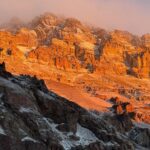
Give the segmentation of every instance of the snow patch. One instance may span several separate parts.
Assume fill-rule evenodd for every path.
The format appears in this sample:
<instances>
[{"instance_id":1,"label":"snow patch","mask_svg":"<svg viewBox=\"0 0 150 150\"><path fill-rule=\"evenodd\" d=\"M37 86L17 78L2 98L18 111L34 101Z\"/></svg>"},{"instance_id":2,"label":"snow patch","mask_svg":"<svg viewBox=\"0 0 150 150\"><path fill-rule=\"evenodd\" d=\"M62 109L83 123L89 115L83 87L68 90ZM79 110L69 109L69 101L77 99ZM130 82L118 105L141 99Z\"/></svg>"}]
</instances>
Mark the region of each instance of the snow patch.
<instances>
[{"instance_id":1,"label":"snow patch","mask_svg":"<svg viewBox=\"0 0 150 150\"><path fill-rule=\"evenodd\" d=\"M0 126L0 134L5 135L6 135L6 134L3 128Z\"/></svg>"},{"instance_id":2,"label":"snow patch","mask_svg":"<svg viewBox=\"0 0 150 150\"><path fill-rule=\"evenodd\" d=\"M77 124L77 131L76 135L75 135L71 132L62 132L58 130L56 129L58 128L56 128L58 124L56 124L52 122L50 122L47 118L43 118L44 120L52 131L55 133L57 133L61 139L60 144L62 144L62 146L66 149L64 150L69 150L73 147L80 145L84 146L88 145L93 142L98 141L98 139L93 132L92 132L88 129L83 127L79 124ZM73 135L79 137L79 140L74 140L69 136Z\"/></svg>"},{"instance_id":3,"label":"snow patch","mask_svg":"<svg viewBox=\"0 0 150 150\"><path fill-rule=\"evenodd\" d=\"M94 133L89 130L90 129L84 128L80 125L78 123L77 127L77 131L76 135L80 137L80 142L81 146L82 144L86 145L90 143L94 142L98 140Z\"/></svg>"},{"instance_id":4,"label":"snow patch","mask_svg":"<svg viewBox=\"0 0 150 150\"><path fill-rule=\"evenodd\" d=\"M65 149L65 150L69 150L73 147L80 145L85 146L90 144L91 143L98 141L98 139L93 132L92 132L88 129L85 128L78 124L77 127L77 131L76 136L79 137L79 140L77 141L70 139L69 135L73 135L72 133L68 133L66 136L66 137L63 135L61 143Z\"/></svg>"},{"instance_id":5,"label":"snow patch","mask_svg":"<svg viewBox=\"0 0 150 150\"><path fill-rule=\"evenodd\" d=\"M22 113L26 113L39 114L37 111L32 108L30 108L20 107L19 112Z\"/></svg>"},{"instance_id":6,"label":"snow patch","mask_svg":"<svg viewBox=\"0 0 150 150\"><path fill-rule=\"evenodd\" d=\"M49 94L47 94L39 90L38 92L44 97L51 100L55 100L56 99Z\"/></svg>"},{"instance_id":7,"label":"snow patch","mask_svg":"<svg viewBox=\"0 0 150 150\"><path fill-rule=\"evenodd\" d=\"M26 137L25 137L22 139L21 140L22 142L27 141L31 141L35 143L39 143L40 142L28 136Z\"/></svg>"},{"instance_id":8,"label":"snow patch","mask_svg":"<svg viewBox=\"0 0 150 150\"><path fill-rule=\"evenodd\" d=\"M28 135L23 129L19 128L19 133L22 134L20 135L24 137Z\"/></svg>"},{"instance_id":9,"label":"snow patch","mask_svg":"<svg viewBox=\"0 0 150 150\"><path fill-rule=\"evenodd\" d=\"M103 144L109 147L113 147L115 144L115 146L119 146L119 144L115 142L111 143L113 142L107 142Z\"/></svg>"}]
</instances>

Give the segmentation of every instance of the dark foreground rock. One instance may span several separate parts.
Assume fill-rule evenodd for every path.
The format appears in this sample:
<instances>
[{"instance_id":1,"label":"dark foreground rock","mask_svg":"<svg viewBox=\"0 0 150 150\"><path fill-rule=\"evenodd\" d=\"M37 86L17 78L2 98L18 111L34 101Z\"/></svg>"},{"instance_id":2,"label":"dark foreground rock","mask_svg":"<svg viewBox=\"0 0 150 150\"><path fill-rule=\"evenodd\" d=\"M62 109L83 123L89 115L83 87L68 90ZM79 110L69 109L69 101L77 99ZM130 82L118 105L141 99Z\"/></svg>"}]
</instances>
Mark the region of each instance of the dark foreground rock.
<instances>
[{"instance_id":1,"label":"dark foreground rock","mask_svg":"<svg viewBox=\"0 0 150 150\"><path fill-rule=\"evenodd\" d=\"M136 142L136 143L148 148L150 148L150 129L146 128L142 128L136 127L131 130L129 135L132 140Z\"/></svg>"},{"instance_id":2,"label":"dark foreground rock","mask_svg":"<svg viewBox=\"0 0 150 150\"><path fill-rule=\"evenodd\" d=\"M23 75L15 77L5 71L5 67L0 67L0 135L0 150L134 150L138 144L144 147L149 148L150 146L149 131L143 131L140 129L135 129L137 133L147 140L142 142L141 143L140 138L135 139L132 121L129 116L123 115L124 116L108 115L104 114L103 116L92 113L69 101L48 90L44 84L43 80L39 80L35 77L32 77ZM126 133L126 131L130 131L129 137Z\"/></svg>"}]
</instances>

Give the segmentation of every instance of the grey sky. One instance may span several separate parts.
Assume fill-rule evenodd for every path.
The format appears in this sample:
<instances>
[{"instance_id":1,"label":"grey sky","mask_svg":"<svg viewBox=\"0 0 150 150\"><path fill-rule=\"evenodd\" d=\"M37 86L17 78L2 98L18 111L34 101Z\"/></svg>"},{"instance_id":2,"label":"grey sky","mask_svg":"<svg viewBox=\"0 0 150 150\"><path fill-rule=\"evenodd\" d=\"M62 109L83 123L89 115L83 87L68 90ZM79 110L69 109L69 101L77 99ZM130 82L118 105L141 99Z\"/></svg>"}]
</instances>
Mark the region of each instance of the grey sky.
<instances>
[{"instance_id":1,"label":"grey sky","mask_svg":"<svg viewBox=\"0 0 150 150\"><path fill-rule=\"evenodd\" d=\"M100 27L111 30L116 28L118 29L127 30L135 34L144 34L149 32L150 34L150 0L0 0L0 23L1 23L8 20L12 17L16 16L21 18L23 20L28 20L32 18L37 15L41 14L45 12L50 12L63 15L67 17L74 17L80 19L80 20Z\"/></svg>"}]
</instances>

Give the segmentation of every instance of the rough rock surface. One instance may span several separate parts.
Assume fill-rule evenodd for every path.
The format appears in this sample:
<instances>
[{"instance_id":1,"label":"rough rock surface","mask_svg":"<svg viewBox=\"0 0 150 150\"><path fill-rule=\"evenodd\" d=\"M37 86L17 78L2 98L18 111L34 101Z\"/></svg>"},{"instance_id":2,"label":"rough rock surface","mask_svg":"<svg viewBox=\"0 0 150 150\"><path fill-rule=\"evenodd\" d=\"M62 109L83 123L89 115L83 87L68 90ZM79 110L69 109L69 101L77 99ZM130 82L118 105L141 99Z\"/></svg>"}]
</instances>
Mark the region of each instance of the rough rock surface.
<instances>
[{"instance_id":1,"label":"rough rock surface","mask_svg":"<svg viewBox=\"0 0 150 150\"><path fill-rule=\"evenodd\" d=\"M66 99L63 98L48 90L45 85L43 80L39 80L35 77L25 76L26 75L16 76L8 76L9 73L4 70L4 64L0 66L0 72L3 72L3 74L0 73L0 150L14 150L18 149L27 150L92 150L106 150L110 149L119 150L133 150L139 145L145 147L145 149L150 147L149 142L149 129L145 129L145 132L142 132L143 128L137 128L133 129L134 126L131 121L130 116L125 119L119 119L116 115L98 114L100 115L88 111L74 103L70 102ZM145 138L146 136L146 141L139 141L138 137L134 138L135 136L135 130L138 134L142 134ZM127 121L131 122L131 126L125 129L124 125ZM131 134L126 134L127 130Z\"/></svg>"},{"instance_id":2,"label":"rough rock surface","mask_svg":"<svg viewBox=\"0 0 150 150\"><path fill-rule=\"evenodd\" d=\"M12 51L23 51L23 49L28 52L28 56L26 61L37 62L44 64L48 64L53 67L62 71L66 71L67 70L71 72L74 71L84 72L97 74L102 73L111 73L119 75L123 75L127 74L142 78L149 78L150 69L149 62L149 47L150 49L149 42L150 39L148 34L141 37L135 36L127 32L123 31L116 30L112 32L108 32L104 30L100 29L91 28L83 24L79 21L75 19L71 18L68 19L60 18L52 14L46 14L41 16L34 19L29 25L24 28L20 28L15 34L5 31L0 32L1 37L0 41L2 50L4 51L6 47L8 49L12 49ZM108 68L108 63L109 65L109 71Z\"/></svg>"},{"instance_id":3,"label":"rough rock surface","mask_svg":"<svg viewBox=\"0 0 150 150\"><path fill-rule=\"evenodd\" d=\"M19 21L15 20L10 23L11 31L5 26L1 26L5 29L0 30L0 63L5 62L7 70L12 73L17 74L35 75L39 78L48 81L52 80L61 83L73 86L76 88L83 90L87 93L101 100L105 100L105 104L112 96L119 96L124 101L130 102L135 109L136 113L136 120L143 121L149 124L150 116L150 107L149 103L150 95L150 35L146 34L141 37L133 35L125 31L116 30L109 32L99 28L90 27L73 18L62 18L48 13L35 18L28 24L24 25ZM46 85L51 89L51 83ZM15 28L15 32L11 30ZM61 126L60 129L65 128Z\"/></svg>"}]
</instances>

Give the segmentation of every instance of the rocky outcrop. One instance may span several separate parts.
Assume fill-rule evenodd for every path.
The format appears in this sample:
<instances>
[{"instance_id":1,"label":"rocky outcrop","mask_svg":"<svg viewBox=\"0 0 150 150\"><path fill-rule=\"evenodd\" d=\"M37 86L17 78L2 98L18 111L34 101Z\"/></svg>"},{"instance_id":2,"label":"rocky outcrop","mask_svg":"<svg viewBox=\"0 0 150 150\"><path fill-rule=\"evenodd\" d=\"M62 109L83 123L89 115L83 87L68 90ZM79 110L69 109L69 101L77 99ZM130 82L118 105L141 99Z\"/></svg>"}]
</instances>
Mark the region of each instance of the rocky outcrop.
<instances>
[{"instance_id":1,"label":"rocky outcrop","mask_svg":"<svg viewBox=\"0 0 150 150\"><path fill-rule=\"evenodd\" d=\"M106 74L123 75L127 75L127 74L141 78L149 78L149 73L150 69L149 62L149 46L148 48L149 34L139 37L135 36L127 32L123 31L116 30L112 32L108 32L104 30L89 27L77 20L72 18L65 19L52 14L47 13L38 17L37 17L24 28L19 28L15 35L1 31L2 36L1 39L2 43L1 48L4 49L11 49L12 55L16 56L16 53L24 52L23 53L26 57L25 61L24 58L18 62L23 61L40 63L53 67L57 70L61 69L62 71L63 78L68 78L64 75L63 71L76 72L85 72L88 74ZM18 59L24 57L18 54ZM49 70L50 74L52 72ZM7 56L7 52L6 55L4 58Z\"/></svg>"},{"instance_id":2,"label":"rocky outcrop","mask_svg":"<svg viewBox=\"0 0 150 150\"><path fill-rule=\"evenodd\" d=\"M16 35L15 39L16 45L21 46L32 48L32 47L36 48L38 43L37 37L37 33L33 30L30 30L25 28L21 28Z\"/></svg>"},{"instance_id":3,"label":"rocky outcrop","mask_svg":"<svg viewBox=\"0 0 150 150\"><path fill-rule=\"evenodd\" d=\"M120 101L120 104L117 104L113 106L114 112L119 115L124 114L122 113L127 113L127 114L135 112L134 111L132 104L128 103L129 102L124 103Z\"/></svg>"},{"instance_id":4,"label":"rocky outcrop","mask_svg":"<svg viewBox=\"0 0 150 150\"><path fill-rule=\"evenodd\" d=\"M0 149L12 150L19 149L28 150L32 149L33 150L37 149L46 150L72 150L91 150L95 149L99 150L103 149L104 150L111 149L120 150L118 149L127 150L135 150L135 144L130 140L128 136L122 136L126 131L125 126L121 126L123 122L115 116L108 115L109 117L105 115L102 117L92 113L88 111L74 103L70 102L66 99L63 98L48 90L45 85L43 80L39 80L35 77L25 76L26 75L16 76L9 76L5 79L3 74L0 74L0 142L1 146ZM1 71L3 67L3 72L7 73L3 66L0 69ZM111 126L116 121L116 126ZM118 125L123 127L121 128L117 128ZM147 146L146 144L141 146ZM137 145L139 143L136 141Z\"/></svg>"},{"instance_id":5,"label":"rocky outcrop","mask_svg":"<svg viewBox=\"0 0 150 150\"><path fill-rule=\"evenodd\" d=\"M148 47L146 48L150 48L150 34L146 34L142 36L142 40L143 46Z\"/></svg>"},{"instance_id":6,"label":"rocky outcrop","mask_svg":"<svg viewBox=\"0 0 150 150\"><path fill-rule=\"evenodd\" d=\"M132 113L134 107L136 112L134 119L137 121L142 121L149 123L149 112L150 85L149 78L150 72L149 36L148 34L141 37L135 36L128 32L117 30L111 32L98 28L90 27L73 18L62 18L52 14L47 13L36 18L27 25L19 26L21 27L14 29L17 31L4 30L0 30L0 62L6 62L6 69L10 72L16 75L25 74L34 76L34 75L47 81L53 80L65 84L70 85L78 89L87 93L94 98L100 99L100 104L105 110L109 111L111 104L106 106L107 100L114 95L119 96L133 102L124 106L118 100L115 110L115 114L118 116L123 116L128 120L128 115ZM76 126L69 127L70 122L70 116L62 119L67 120L68 124L64 123L58 125L57 129L64 131L76 130ZM43 108L41 113L53 115L53 111L47 110L47 106L52 107L45 97L44 102L41 104ZM72 112L72 108L68 108L69 113L75 118L74 123L78 114ZM42 80L40 84L35 83L29 88L34 89L36 86L41 87L43 84ZM6 72L2 71L0 73L4 77L9 79L10 75L6 76ZM38 103L41 103L41 95L37 93ZM66 111L62 109L60 112L65 116ZM100 109L96 102L96 109ZM29 77L22 76L23 80ZM57 105L53 108L58 109ZM120 126L121 130L125 127ZM93 104L96 101L92 100ZM57 116L60 119L59 113ZM46 87L44 91L47 92ZM92 105L91 103L87 105ZM129 121L129 126L131 125Z\"/></svg>"},{"instance_id":7,"label":"rocky outcrop","mask_svg":"<svg viewBox=\"0 0 150 150\"><path fill-rule=\"evenodd\" d=\"M144 77L149 78L149 74L150 74L149 70L150 66L149 67L150 62L149 58L150 54L149 50L146 50L139 53L131 54L129 54L127 52L126 57L126 63L128 63L129 68L128 73L136 76L137 77L143 78Z\"/></svg>"},{"instance_id":8,"label":"rocky outcrop","mask_svg":"<svg viewBox=\"0 0 150 150\"><path fill-rule=\"evenodd\" d=\"M130 131L129 135L131 139L142 146L147 147L147 148L150 147L150 142L149 144L150 138L150 129L144 128L135 127L135 128Z\"/></svg>"},{"instance_id":9,"label":"rocky outcrop","mask_svg":"<svg viewBox=\"0 0 150 150\"><path fill-rule=\"evenodd\" d=\"M150 124L150 114L149 113L145 113L145 111L143 112L139 112L137 111L135 116L135 120L138 122L142 121L143 122L148 123L146 124ZM150 108L148 107L146 107L145 110Z\"/></svg>"},{"instance_id":10,"label":"rocky outcrop","mask_svg":"<svg viewBox=\"0 0 150 150\"><path fill-rule=\"evenodd\" d=\"M0 64L0 76L4 77L5 78L11 77L12 76L11 73L7 72L5 67L5 63L3 62L4 63Z\"/></svg>"}]
</instances>

